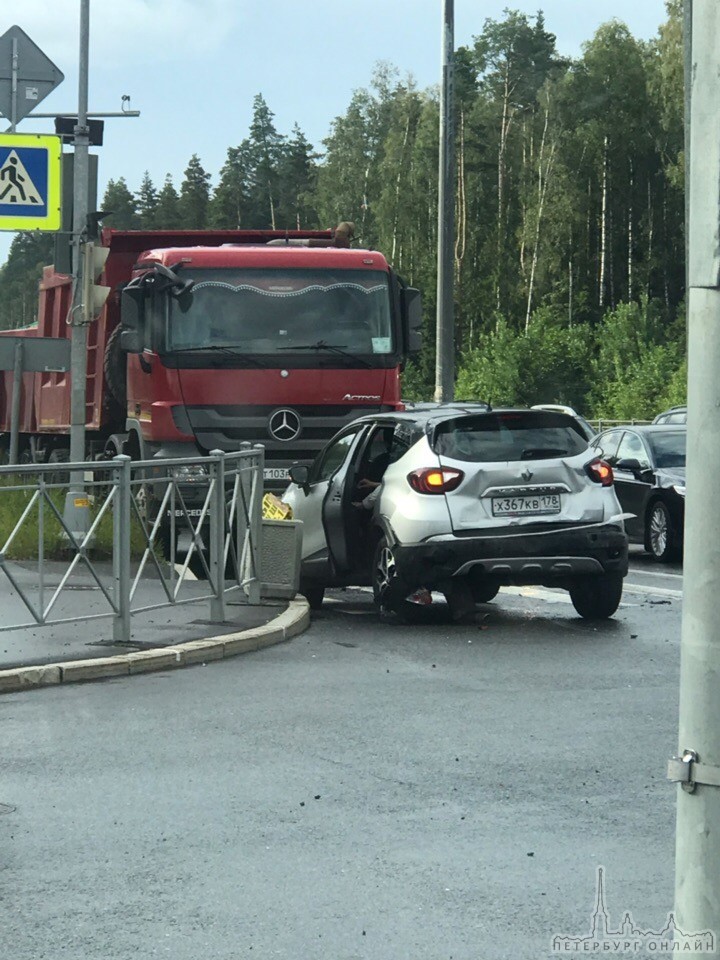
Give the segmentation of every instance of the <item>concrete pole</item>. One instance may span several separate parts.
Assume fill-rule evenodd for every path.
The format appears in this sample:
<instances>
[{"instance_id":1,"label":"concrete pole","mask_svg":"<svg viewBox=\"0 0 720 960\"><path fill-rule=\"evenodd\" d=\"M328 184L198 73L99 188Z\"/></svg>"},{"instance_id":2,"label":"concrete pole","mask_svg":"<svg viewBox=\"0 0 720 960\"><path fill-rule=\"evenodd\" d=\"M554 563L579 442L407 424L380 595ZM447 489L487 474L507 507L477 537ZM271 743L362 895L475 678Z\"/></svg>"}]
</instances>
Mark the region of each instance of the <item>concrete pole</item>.
<instances>
[{"instance_id":1,"label":"concrete pole","mask_svg":"<svg viewBox=\"0 0 720 960\"><path fill-rule=\"evenodd\" d=\"M691 148L691 101L692 79L692 0L683 0L683 48L684 70L684 152L685 174L685 284L686 298L686 315L687 315L690 285L689 280L689 248L690 226L690 202L689 179Z\"/></svg>"},{"instance_id":2,"label":"concrete pole","mask_svg":"<svg viewBox=\"0 0 720 960\"><path fill-rule=\"evenodd\" d=\"M454 57L454 0L443 0L442 67L440 110L438 214L437 306L436 318L436 362L435 401L446 402L454 399L455 360L454 351L453 247L454 237L454 165L453 95L454 77L453 63Z\"/></svg>"},{"instance_id":3,"label":"concrete pole","mask_svg":"<svg viewBox=\"0 0 720 960\"><path fill-rule=\"evenodd\" d=\"M716 44L720 31L720 4L715 0L694 0L692 7L691 132L690 166L687 170L686 188L689 192L689 365L687 477L679 732L679 752L696 751L699 763L691 765L690 775L699 781L694 793L678 787L676 850L676 922L684 932L714 931L715 950L702 953L704 957L720 957L720 786L702 785L702 779L713 780L713 767L720 767L720 639L716 598L720 595L720 513L712 508L720 469L720 105L720 74Z\"/></svg>"},{"instance_id":4,"label":"concrete pole","mask_svg":"<svg viewBox=\"0 0 720 960\"><path fill-rule=\"evenodd\" d=\"M87 124L89 44L89 0L81 0L80 25L78 116L74 140L73 231L73 270L75 281L72 318L71 365L71 417L70 460L76 462L85 461L86 391L87 355L87 327L82 302L82 275L83 263L81 242L86 230L88 210L89 132Z\"/></svg>"}]
</instances>

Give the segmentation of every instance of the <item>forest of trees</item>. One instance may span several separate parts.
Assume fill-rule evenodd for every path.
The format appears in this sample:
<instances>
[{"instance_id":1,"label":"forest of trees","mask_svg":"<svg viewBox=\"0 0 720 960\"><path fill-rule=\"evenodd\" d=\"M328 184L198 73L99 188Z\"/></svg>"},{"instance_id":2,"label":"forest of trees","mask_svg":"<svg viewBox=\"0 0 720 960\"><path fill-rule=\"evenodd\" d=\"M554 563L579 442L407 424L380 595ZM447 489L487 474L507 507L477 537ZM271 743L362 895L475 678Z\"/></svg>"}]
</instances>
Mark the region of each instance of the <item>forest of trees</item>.
<instances>
[{"instance_id":1,"label":"forest of trees","mask_svg":"<svg viewBox=\"0 0 720 960\"><path fill-rule=\"evenodd\" d=\"M485 20L470 46L457 49L455 65L456 194L455 301L458 397L502 403L566 402L590 416L643 418L685 398L683 86L681 0L667 0L667 19L652 42L638 42L618 20L601 26L576 61L562 58L544 18L506 10L502 20ZM335 118L321 149L314 149L297 125L288 136L277 131L272 110L258 93L247 138L230 148L214 185L197 154L191 157L178 187L169 173L157 184L148 170L135 190L122 178L109 182L100 208L112 212L103 223L118 228L320 228L353 219L359 244L381 250L404 278L423 292L426 342L421 357L405 371L403 396L429 400L433 390L437 220L438 90L420 90L388 64L379 64L367 89L356 90L344 114ZM40 266L53 258L50 236L18 233L0 275L0 328L33 322Z\"/></svg>"}]
</instances>

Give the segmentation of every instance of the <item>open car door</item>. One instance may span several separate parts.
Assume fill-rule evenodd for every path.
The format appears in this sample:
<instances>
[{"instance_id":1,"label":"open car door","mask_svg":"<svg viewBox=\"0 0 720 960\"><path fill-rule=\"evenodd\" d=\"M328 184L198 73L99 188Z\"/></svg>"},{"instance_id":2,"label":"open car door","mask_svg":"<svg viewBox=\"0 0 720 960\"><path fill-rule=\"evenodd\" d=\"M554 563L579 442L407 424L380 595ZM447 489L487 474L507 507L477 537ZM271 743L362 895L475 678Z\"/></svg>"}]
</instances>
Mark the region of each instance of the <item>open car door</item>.
<instances>
[{"instance_id":1,"label":"open car door","mask_svg":"<svg viewBox=\"0 0 720 960\"><path fill-rule=\"evenodd\" d=\"M330 478L323 504L323 523L331 566L335 576L341 578L352 570L354 563L352 547L359 534L360 512L352 506L356 476L356 466L369 429L369 425L363 425L357 432L345 458Z\"/></svg>"}]
</instances>

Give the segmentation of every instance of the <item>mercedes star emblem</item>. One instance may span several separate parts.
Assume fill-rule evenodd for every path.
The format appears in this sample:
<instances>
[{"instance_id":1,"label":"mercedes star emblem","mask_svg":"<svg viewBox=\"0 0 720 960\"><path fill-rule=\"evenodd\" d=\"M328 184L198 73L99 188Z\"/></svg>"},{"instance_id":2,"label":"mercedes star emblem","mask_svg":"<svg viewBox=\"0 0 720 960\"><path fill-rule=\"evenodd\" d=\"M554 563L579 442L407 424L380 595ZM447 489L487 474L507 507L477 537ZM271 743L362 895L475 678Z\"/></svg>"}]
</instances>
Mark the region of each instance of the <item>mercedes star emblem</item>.
<instances>
[{"instance_id":1,"label":"mercedes star emblem","mask_svg":"<svg viewBox=\"0 0 720 960\"><path fill-rule=\"evenodd\" d=\"M300 418L294 410L287 408L282 408L273 412L269 419L268 428L269 435L275 439L282 442L288 442L294 440L299 436L301 428L301 423Z\"/></svg>"}]
</instances>

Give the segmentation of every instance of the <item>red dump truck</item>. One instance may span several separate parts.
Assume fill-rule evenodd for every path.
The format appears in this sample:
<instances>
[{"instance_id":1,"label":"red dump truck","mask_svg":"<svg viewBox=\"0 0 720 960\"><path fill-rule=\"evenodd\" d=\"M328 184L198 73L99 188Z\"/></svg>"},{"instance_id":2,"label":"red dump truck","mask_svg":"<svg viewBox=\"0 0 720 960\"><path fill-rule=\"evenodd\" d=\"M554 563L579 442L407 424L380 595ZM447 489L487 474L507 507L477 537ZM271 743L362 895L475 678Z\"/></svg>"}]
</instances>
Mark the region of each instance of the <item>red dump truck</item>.
<instances>
[{"instance_id":1,"label":"red dump truck","mask_svg":"<svg viewBox=\"0 0 720 960\"><path fill-rule=\"evenodd\" d=\"M98 459L124 452L137 459L196 456L214 450L237 451L241 442L263 443L266 449L267 486L283 487L289 464L310 461L333 433L360 414L400 408L400 370L405 359L419 349L420 293L404 284L380 252L350 247L346 228L335 231L102 231L99 242L110 250L100 281L112 289L106 305L88 329L86 401L87 458ZM69 456L70 373L43 372L24 374L20 408L19 451L21 462L64 462ZM41 280L37 327L5 332L17 336L68 337L72 279L46 266ZM13 373L0 373L0 444L8 447Z\"/></svg>"}]
</instances>

